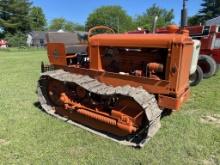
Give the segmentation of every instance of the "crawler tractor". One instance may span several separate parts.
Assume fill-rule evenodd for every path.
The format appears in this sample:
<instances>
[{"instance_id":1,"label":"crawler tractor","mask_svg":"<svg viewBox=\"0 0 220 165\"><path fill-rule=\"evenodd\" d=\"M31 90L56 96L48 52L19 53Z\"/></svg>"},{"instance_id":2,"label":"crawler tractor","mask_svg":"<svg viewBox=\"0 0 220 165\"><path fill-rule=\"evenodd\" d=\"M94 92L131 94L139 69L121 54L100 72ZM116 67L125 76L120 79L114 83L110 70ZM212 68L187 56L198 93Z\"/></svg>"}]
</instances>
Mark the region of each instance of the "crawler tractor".
<instances>
[{"instance_id":1,"label":"crawler tractor","mask_svg":"<svg viewBox=\"0 0 220 165\"><path fill-rule=\"evenodd\" d=\"M157 132L160 127L160 119L162 111L171 110L178 110L189 96L189 75L193 49L193 42L186 31L180 31L179 34L174 33L166 34L111 34L107 33L99 34L94 33L95 31L102 32L105 30L114 33L112 29L102 26L93 28L88 32L88 40L82 35L70 33L47 33L47 39L48 43L47 46L50 65L46 65L42 64L42 73L38 83L38 91L39 101L44 111L54 116L94 133L126 145L138 147L143 147L150 138Z\"/></svg>"}]
</instances>

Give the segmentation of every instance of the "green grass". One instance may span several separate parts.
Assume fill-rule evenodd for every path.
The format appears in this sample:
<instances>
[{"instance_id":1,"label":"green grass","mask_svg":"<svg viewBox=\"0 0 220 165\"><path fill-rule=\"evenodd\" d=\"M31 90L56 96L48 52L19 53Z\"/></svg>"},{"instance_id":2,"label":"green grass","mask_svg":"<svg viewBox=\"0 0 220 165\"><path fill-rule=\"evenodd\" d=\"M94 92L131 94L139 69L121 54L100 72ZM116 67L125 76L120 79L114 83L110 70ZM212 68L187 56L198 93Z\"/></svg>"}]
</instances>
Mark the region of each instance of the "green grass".
<instances>
[{"instance_id":1,"label":"green grass","mask_svg":"<svg viewBox=\"0 0 220 165\"><path fill-rule=\"evenodd\" d=\"M0 51L0 148L0 164L97 164L172 164L220 164L220 127L217 125L200 123L201 116L205 115L220 114L220 73L210 79L203 81L199 86L192 88L192 96L188 102L184 105L180 112L173 113L172 115L163 119L161 129L149 143L142 149L136 149L120 145L116 143L90 133L86 131L63 122L43 113L34 105L37 100L35 92L36 86L40 71L40 61L47 61L46 52L42 50L34 50L26 51Z\"/></svg>"}]
</instances>

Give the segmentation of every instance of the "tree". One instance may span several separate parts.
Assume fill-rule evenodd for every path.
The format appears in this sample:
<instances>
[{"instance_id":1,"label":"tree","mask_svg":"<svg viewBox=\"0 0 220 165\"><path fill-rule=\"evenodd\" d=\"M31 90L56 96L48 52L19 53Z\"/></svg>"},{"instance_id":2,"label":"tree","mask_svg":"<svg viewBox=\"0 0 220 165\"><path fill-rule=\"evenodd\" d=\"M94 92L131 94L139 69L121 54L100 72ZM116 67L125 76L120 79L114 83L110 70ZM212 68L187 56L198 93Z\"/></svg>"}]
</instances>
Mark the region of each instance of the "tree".
<instances>
[{"instance_id":1,"label":"tree","mask_svg":"<svg viewBox=\"0 0 220 165\"><path fill-rule=\"evenodd\" d=\"M20 1L14 0L0 0L0 25L5 33L9 33L14 34L19 31L21 32L25 32L30 31L31 27L30 24L30 20L28 16L30 10L31 2L28 0L18 0Z\"/></svg>"},{"instance_id":2,"label":"tree","mask_svg":"<svg viewBox=\"0 0 220 165\"><path fill-rule=\"evenodd\" d=\"M211 19L220 15L220 1L218 0L203 0L203 3L201 5L202 9L200 10L198 16L199 14L200 18L203 22L209 19Z\"/></svg>"},{"instance_id":3,"label":"tree","mask_svg":"<svg viewBox=\"0 0 220 165\"><path fill-rule=\"evenodd\" d=\"M46 19L44 14L42 8L38 7L32 7L29 15L30 17L31 25L31 29L35 31L43 31L45 29L46 23Z\"/></svg>"},{"instance_id":4,"label":"tree","mask_svg":"<svg viewBox=\"0 0 220 165\"><path fill-rule=\"evenodd\" d=\"M56 18L52 20L50 25L49 28L51 30L57 30L64 29L64 24L65 26L66 20L63 18Z\"/></svg>"},{"instance_id":5,"label":"tree","mask_svg":"<svg viewBox=\"0 0 220 165\"><path fill-rule=\"evenodd\" d=\"M67 19L61 18L56 18L52 20L50 25L49 28L51 30L60 30L60 29L68 31L82 31L84 30L84 26L70 21L65 20Z\"/></svg>"},{"instance_id":6,"label":"tree","mask_svg":"<svg viewBox=\"0 0 220 165\"><path fill-rule=\"evenodd\" d=\"M77 24L79 23L74 23L74 30L79 31L85 31L85 26L83 25Z\"/></svg>"},{"instance_id":7,"label":"tree","mask_svg":"<svg viewBox=\"0 0 220 165\"><path fill-rule=\"evenodd\" d=\"M195 15L189 18L188 23L190 25L199 25L201 23L206 23L204 22L210 19L214 18L220 15L220 0L203 0L202 5L201 3L201 8L198 13L198 14Z\"/></svg>"},{"instance_id":8,"label":"tree","mask_svg":"<svg viewBox=\"0 0 220 165\"><path fill-rule=\"evenodd\" d=\"M71 31L84 31L85 29L85 27L84 26L70 21L66 21L66 23L64 25L64 30Z\"/></svg>"},{"instance_id":9,"label":"tree","mask_svg":"<svg viewBox=\"0 0 220 165\"><path fill-rule=\"evenodd\" d=\"M27 36L22 32L16 32L16 34L11 34L9 33L5 34L5 38L8 43L10 47L25 47L27 45L26 42Z\"/></svg>"},{"instance_id":10,"label":"tree","mask_svg":"<svg viewBox=\"0 0 220 165\"><path fill-rule=\"evenodd\" d=\"M142 15L137 16L137 18L135 20L136 27L137 26L143 27L149 30L153 29L152 28L153 21L156 16L158 16L158 18L157 27L161 27L165 26L169 24L171 24L172 19L174 18L173 9L169 10L169 11L165 9L159 7L154 4L153 5L153 6L147 9L146 10Z\"/></svg>"},{"instance_id":11,"label":"tree","mask_svg":"<svg viewBox=\"0 0 220 165\"><path fill-rule=\"evenodd\" d=\"M190 26L199 25L201 22L201 20L199 16L197 15L195 15L188 18L188 25Z\"/></svg>"},{"instance_id":12,"label":"tree","mask_svg":"<svg viewBox=\"0 0 220 165\"><path fill-rule=\"evenodd\" d=\"M120 6L103 6L93 11L95 12L91 13L87 19L86 26L87 29L89 29L95 26L102 25L104 25L110 27L116 31L121 32L127 31L133 28L132 19L126 12L127 11L123 10Z\"/></svg>"},{"instance_id":13,"label":"tree","mask_svg":"<svg viewBox=\"0 0 220 165\"><path fill-rule=\"evenodd\" d=\"M63 29L67 31L74 31L74 23L69 21L65 21L64 26L63 24Z\"/></svg>"}]
</instances>

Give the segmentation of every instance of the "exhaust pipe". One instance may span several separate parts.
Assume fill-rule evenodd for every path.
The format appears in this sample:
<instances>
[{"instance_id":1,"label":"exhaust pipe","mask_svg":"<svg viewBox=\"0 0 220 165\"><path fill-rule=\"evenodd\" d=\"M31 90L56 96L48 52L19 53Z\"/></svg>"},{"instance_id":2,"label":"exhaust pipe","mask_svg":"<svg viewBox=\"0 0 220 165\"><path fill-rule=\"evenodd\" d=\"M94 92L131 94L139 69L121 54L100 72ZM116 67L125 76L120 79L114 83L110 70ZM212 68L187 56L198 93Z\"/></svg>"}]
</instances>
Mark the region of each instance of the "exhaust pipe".
<instances>
[{"instance_id":1,"label":"exhaust pipe","mask_svg":"<svg viewBox=\"0 0 220 165\"><path fill-rule=\"evenodd\" d=\"M157 22L158 20L158 16L155 16L153 23L152 33L156 33Z\"/></svg>"},{"instance_id":2,"label":"exhaust pipe","mask_svg":"<svg viewBox=\"0 0 220 165\"><path fill-rule=\"evenodd\" d=\"M188 16L188 12L186 6L186 1L189 1L187 0L183 0L183 9L181 11L181 26L183 29L186 25L187 27L187 22L188 22L187 18Z\"/></svg>"}]
</instances>

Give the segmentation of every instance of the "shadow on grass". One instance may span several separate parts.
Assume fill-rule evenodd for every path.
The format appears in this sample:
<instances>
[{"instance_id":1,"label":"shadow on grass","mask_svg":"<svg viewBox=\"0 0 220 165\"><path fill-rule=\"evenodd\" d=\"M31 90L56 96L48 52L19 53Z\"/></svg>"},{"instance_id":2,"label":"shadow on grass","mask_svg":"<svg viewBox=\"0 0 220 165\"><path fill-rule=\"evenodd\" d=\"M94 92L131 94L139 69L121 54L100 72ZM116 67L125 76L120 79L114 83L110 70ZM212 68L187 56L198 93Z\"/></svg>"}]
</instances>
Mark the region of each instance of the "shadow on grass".
<instances>
[{"instance_id":1,"label":"shadow on grass","mask_svg":"<svg viewBox=\"0 0 220 165\"><path fill-rule=\"evenodd\" d=\"M42 109L41 104L40 106L40 102L34 102L33 105L37 108Z\"/></svg>"},{"instance_id":2,"label":"shadow on grass","mask_svg":"<svg viewBox=\"0 0 220 165\"><path fill-rule=\"evenodd\" d=\"M161 119L164 119L162 118L167 117L171 115L173 111L170 109L164 109L161 115Z\"/></svg>"},{"instance_id":3,"label":"shadow on grass","mask_svg":"<svg viewBox=\"0 0 220 165\"><path fill-rule=\"evenodd\" d=\"M39 110L43 112L45 112L40 103L41 102L36 101L38 102L34 102L33 105Z\"/></svg>"}]
</instances>

